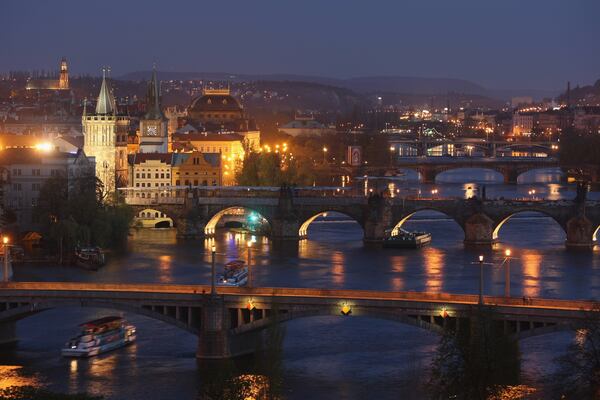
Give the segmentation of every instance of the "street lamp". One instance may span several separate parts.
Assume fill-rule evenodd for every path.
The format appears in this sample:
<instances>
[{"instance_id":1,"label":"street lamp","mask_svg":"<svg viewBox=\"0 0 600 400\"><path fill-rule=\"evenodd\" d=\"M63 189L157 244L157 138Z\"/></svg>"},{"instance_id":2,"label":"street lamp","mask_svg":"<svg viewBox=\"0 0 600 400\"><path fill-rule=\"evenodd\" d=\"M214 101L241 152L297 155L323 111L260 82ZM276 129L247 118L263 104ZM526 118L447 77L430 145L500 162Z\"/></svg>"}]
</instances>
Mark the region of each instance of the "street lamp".
<instances>
[{"instance_id":1,"label":"street lamp","mask_svg":"<svg viewBox=\"0 0 600 400\"><path fill-rule=\"evenodd\" d=\"M395 150L395 147L394 146L390 146L389 151L390 149L390 165L394 164L393 163L393 158Z\"/></svg>"},{"instance_id":2,"label":"street lamp","mask_svg":"<svg viewBox=\"0 0 600 400\"><path fill-rule=\"evenodd\" d=\"M2 240L3 244L3 282L6 282L5 283L9 281L9 265L10 257L9 244L9 240L8 236L3 236Z\"/></svg>"},{"instance_id":3,"label":"street lamp","mask_svg":"<svg viewBox=\"0 0 600 400\"><path fill-rule=\"evenodd\" d=\"M478 261L479 260L480 271L479 290L479 305L483 305L484 302L483 297L483 265L484 257L483 255L479 255Z\"/></svg>"},{"instance_id":4,"label":"street lamp","mask_svg":"<svg viewBox=\"0 0 600 400\"><path fill-rule=\"evenodd\" d=\"M510 297L510 266L511 250L506 248L505 253L505 263L504 261L505 267L505 297L508 298Z\"/></svg>"},{"instance_id":5,"label":"street lamp","mask_svg":"<svg viewBox=\"0 0 600 400\"><path fill-rule=\"evenodd\" d=\"M328 149L327 147L323 147L322 152L323 150L323 164L327 163L326 162L326 156Z\"/></svg>"},{"instance_id":6,"label":"street lamp","mask_svg":"<svg viewBox=\"0 0 600 400\"><path fill-rule=\"evenodd\" d=\"M251 288L252 286L252 280L251 261L251 254L252 242L251 240L247 242L247 255L248 275L248 287Z\"/></svg>"},{"instance_id":7,"label":"street lamp","mask_svg":"<svg viewBox=\"0 0 600 400\"><path fill-rule=\"evenodd\" d=\"M211 296L216 296L215 279L215 264L216 250L216 246L213 245L211 249Z\"/></svg>"}]
</instances>

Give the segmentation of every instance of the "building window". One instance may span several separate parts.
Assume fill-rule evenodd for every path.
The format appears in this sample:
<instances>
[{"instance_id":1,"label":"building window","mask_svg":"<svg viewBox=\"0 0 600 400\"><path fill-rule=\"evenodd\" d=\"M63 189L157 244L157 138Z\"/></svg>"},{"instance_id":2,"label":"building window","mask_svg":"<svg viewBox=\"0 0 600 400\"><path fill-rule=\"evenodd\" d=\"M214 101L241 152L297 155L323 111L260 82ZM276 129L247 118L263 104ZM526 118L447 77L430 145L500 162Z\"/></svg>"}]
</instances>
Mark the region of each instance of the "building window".
<instances>
[{"instance_id":1,"label":"building window","mask_svg":"<svg viewBox=\"0 0 600 400\"><path fill-rule=\"evenodd\" d=\"M16 191L20 191L22 190L21 183L13 183L13 190Z\"/></svg>"},{"instance_id":2,"label":"building window","mask_svg":"<svg viewBox=\"0 0 600 400\"><path fill-rule=\"evenodd\" d=\"M41 170L39 169L33 169L32 171L32 175L35 176L40 176L41 174Z\"/></svg>"},{"instance_id":3,"label":"building window","mask_svg":"<svg viewBox=\"0 0 600 400\"><path fill-rule=\"evenodd\" d=\"M138 173L136 173L136 178L140 178L140 174Z\"/></svg>"},{"instance_id":4,"label":"building window","mask_svg":"<svg viewBox=\"0 0 600 400\"><path fill-rule=\"evenodd\" d=\"M32 186L32 190L35 191L40 191L41 184L39 183L33 183Z\"/></svg>"},{"instance_id":5,"label":"building window","mask_svg":"<svg viewBox=\"0 0 600 400\"><path fill-rule=\"evenodd\" d=\"M21 169L13 169L13 176L21 176Z\"/></svg>"}]
</instances>

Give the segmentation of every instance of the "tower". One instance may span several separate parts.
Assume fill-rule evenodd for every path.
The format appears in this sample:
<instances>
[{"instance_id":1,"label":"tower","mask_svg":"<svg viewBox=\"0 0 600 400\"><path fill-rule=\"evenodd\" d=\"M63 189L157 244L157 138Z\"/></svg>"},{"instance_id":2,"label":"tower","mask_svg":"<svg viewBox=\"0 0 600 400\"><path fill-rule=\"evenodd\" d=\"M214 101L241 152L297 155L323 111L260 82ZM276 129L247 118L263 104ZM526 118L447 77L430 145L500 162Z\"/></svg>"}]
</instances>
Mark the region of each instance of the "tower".
<instances>
[{"instance_id":1,"label":"tower","mask_svg":"<svg viewBox=\"0 0 600 400\"><path fill-rule=\"evenodd\" d=\"M69 85L68 68L66 59L64 57L61 61L60 69L59 86L60 89L69 89Z\"/></svg>"},{"instance_id":2,"label":"tower","mask_svg":"<svg viewBox=\"0 0 600 400\"><path fill-rule=\"evenodd\" d=\"M84 151L86 155L95 158L96 176L103 182L106 192L113 192L117 186L117 182L126 182L127 163L126 140L130 120L126 117L117 115L115 100L107 82L105 70L103 68L103 78L94 114L87 115L85 105L82 120L82 124L84 139Z\"/></svg>"},{"instance_id":3,"label":"tower","mask_svg":"<svg viewBox=\"0 0 600 400\"><path fill-rule=\"evenodd\" d=\"M157 76L156 69L153 69L152 78L148 84L147 97L147 112L140 121L140 152L145 153L164 153L168 152L168 121L162 113L160 105L160 85Z\"/></svg>"}]
</instances>

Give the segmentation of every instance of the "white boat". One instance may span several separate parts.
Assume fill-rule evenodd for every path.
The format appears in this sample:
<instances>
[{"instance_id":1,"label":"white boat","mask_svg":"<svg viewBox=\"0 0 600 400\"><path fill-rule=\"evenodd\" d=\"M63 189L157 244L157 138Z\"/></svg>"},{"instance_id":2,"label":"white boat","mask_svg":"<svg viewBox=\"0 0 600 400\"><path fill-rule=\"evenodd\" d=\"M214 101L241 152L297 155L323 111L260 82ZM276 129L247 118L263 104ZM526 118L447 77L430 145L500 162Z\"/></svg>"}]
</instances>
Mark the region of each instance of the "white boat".
<instances>
[{"instance_id":1,"label":"white boat","mask_svg":"<svg viewBox=\"0 0 600 400\"><path fill-rule=\"evenodd\" d=\"M61 354L66 357L90 357L122 347L136 341L136 330L135 326L128 324L122 317L110 316L87 322L81 325L82 331L80 335L70 340L61 351Z\"/></svg>"},{"instance_id":2,"label":"white boat","mask_svg":"<svg viewBox=\"0 0 600 400\"><path fill-rule=\"evenodd\" d=\"M247 284L248 280L248 267L244 265L244 262L240 260L236 260L228 263L225 266L224 273L218 278L217 283L218 286L243 286Z\"/></svg>"}]
</instances>

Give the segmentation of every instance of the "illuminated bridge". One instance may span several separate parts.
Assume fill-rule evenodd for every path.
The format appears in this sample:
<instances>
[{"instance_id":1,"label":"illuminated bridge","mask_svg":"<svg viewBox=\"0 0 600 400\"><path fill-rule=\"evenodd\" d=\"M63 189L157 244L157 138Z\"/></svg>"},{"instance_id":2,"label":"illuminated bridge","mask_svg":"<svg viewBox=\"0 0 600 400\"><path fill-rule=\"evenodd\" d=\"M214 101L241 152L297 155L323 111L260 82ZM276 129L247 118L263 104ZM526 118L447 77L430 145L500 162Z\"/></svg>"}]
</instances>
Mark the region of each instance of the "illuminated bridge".
<instances>
[{"instance_id":1,"label":"illuminated bridge","mask_svg":"<svg viewBox=\"0 0 600 400\"><path fill-rule=\"evenodd\" d=\"M340 188L243 188L239 187L223 188L198 187L173 189L155 188L121 188L127 203L138 212L151 208L169 217L174 221L180 237L209 237L214 235L218 220L233 210L245 209L261 215L269 226L270 238L275 241L297 241L306 238L308 227L316 218L328 212L336 212L346 215L358 223L363 229L363 239L365 243L376 244L381 243L389 233L399 228L415 213L424 210L438 211L453 219L464 231L464 243L468 245L491 245L497 241L499 231L503 224L513 216L523 212L538 212L550 217L566 232L566 246L573 248L592 248L596 242L596 236L600 223L600 202L595 201L555 200L490 200L455 198L434 199L394 197L376 194L365 196Z\"/></svg>"},{"instance_id":2,"label":"illuminated bridge","mask_svg":"<svg viewBox=\"0 0 600 400\"><path fill-rule=\"evenodd\" d=\"M199 336L197 357L203 359L227 358L253 352L266 327L273 321L285 322L293 319L327 315L343 317L369 317L390 320L437 332L446 328L455 330L468 329L472 312L478 307L478 296L436 293L288 288L218 288L218 295L210 296L210 286L141 284L61 283L38 282L0 282L0 343L15 341L15 322L46 310L63 307L98 307L124 311L158 319ZM488 305L494 305L497 328L521 338L573 328L579 319L586 318L590 310L595 310L595 303L587 301L532 299L523 304L523 298L487 297L483 301Z\"/></svg>"}]
</instances>

